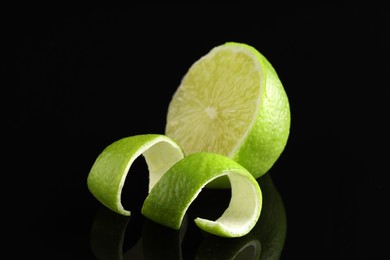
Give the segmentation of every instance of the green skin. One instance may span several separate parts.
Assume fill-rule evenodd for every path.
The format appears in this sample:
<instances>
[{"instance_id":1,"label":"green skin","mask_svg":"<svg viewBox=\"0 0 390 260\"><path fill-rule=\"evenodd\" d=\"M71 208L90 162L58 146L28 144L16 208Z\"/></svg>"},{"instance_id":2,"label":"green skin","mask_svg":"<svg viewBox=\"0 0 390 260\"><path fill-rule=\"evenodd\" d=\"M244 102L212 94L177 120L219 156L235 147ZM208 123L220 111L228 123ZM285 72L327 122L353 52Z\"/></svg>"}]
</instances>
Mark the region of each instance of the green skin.
<instances>
[{"instance_id":1,"label":"green skin","mask_svg":"<svg viewBox=\"0 0 390 260\"><path fill-rule=\"evenodd\" d=\"M256 178L260 177L270 170L279 158L285 147L289 136L291 120L289 100L282 84L275 70L269 61L259 52L254 48L248 45L239 43L229 42L225 45L240 46L250 50L257 58L263 70L263 79L264 81L261 96L261 105L251 130L237 151L234 152L231 158L243 166ZM221 181L212 183L207 186L210 188L228 188L229 186L226 180L221 179Z\"/></svg>"},{"instance_id":2,"label":"green skin","mask_svg":"<svg viewBox=\"0 0 390 260\"><path fill-rule=\"evenodd\" d=\"M146 134L144 135L139 135L123 138L106 147L96 160L90 171L87 180L87 184L90 191L103 205L120 214L125 215L130 215L130 211L124 209L121 203L121 194L124 183L132 162L139 156L143 154L148 165L150 176L149 190L155 185L168 168L185 156L177 144L166 136L157 134Z\"/></svg>"},{"instance_id":3,"label":"green skin","mask_svg":"<svg viewBox=\"0 0 390 260\"><path fill-rule=\"evenodd\" d=\"M170 168L150 192L145 201L142 208L142 214L154 221L168 227L175 229L179 229L183 218L189 206L195 199L205 185L217 178L223 176L227 176L231 181L232 196L229 206L218 220L212 221L196 217L195 222L199 227L205 231L219 236L228 237L238 237L247 234L253 227L256 223L260 215L262 202L262 195L259 185L250 173L240 165L227 157L213 153L199 152L190 155L181 160Z\"/></svg>"},{"instance_id":4,"label":"green skin","mask_svg":"<svg viewBox=\"0 0 390 260\"><path fill-rule=\"evenodd\" d=\"M271 64L267 61L265 57L257 53L260 61L266 69L266 83L263 91L265 92L262 96L262 104L258 113L254 128L258 131L251 131L243 145L238 153L234 155L234 159L249 170L253 174L256 179L266 173L271 168L285 148L289 134L290 124L290 111L288 99L284 89L276 73Z\"/></svg>"}]
</instances>

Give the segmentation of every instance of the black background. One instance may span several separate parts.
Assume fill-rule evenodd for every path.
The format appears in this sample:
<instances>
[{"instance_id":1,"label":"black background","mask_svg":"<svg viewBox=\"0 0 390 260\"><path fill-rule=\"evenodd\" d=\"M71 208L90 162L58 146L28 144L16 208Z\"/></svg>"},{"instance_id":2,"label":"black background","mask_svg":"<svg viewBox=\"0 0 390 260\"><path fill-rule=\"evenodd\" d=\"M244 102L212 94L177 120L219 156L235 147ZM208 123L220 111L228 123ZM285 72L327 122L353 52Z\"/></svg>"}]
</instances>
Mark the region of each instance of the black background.
<instances>
[{"instance_id":1,"label":"black background","mask_svg":"<svg viewBox=\"0 0 390 260\"><path fill-rule=\"evenodd\" d=\"M124 8L55 8L2 10L2 43L1 55L4 156L3 181L3 214L9 248L16 259L22 256L35 256L41 259L96 259L89 242L92 222L101 206L88 191L86 181L89 170L98 154L109 144L120 138L137 134L164 132L168 104L181 79L191 64L215 46L228 41L242 42L253 46L268 58L278 73L289 97L292 120L290 137L285 150L269 173L283 200L287 217L287 235L281 259L363 259L364 255L376 260L386 249L386 216L388 184L384 181L387 149L388 73L388 49L390 42L389 10L353 4L324 5L319 7L266 8L256 4L156 3L134 5ZM195 249L188 246L183 249L183 259L192 259ZM140 184L132 196L140 198L146 195ZM132 224L125 234L138 234L140 228ZM134 210L134 215L130 221L143 222L142 216ZM201 236L194 228L194 248ZM133 205L136 210L142 204L140 199Z\"/></svg>"}]
</instances>

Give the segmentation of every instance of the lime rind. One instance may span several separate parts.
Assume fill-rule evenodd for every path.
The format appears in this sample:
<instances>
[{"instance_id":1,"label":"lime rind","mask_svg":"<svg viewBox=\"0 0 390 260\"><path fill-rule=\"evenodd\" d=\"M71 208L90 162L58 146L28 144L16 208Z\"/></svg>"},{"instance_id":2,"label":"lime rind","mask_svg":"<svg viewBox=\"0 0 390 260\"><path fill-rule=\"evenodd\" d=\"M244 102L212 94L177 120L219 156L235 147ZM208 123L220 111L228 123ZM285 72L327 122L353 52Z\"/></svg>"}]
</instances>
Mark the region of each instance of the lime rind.
<instances>
[{"instance_id":1,"label":"lime rind","mask_svg":"<svg viewBox=\"0 0 390 260\"><path fill-rule=\"evenodd\" d=\"M144 134L123 138L107 146L98 157L94 163L87 178L87 184L90 191L101 203L110 209L122 215L130 215L130 211L125 209L121 202L121 194L127 175L132 164L137 157L143 155L148 166L149 174L149 192L161 177L171 166L184 157L182 150L178 144L168 137L160 134Z\"/></svg>"},{"instance_id":2,"label":"lime rind","mask_svg":"<svg viewBox=\"0 0 390 260\"><path fill-rule=\"evenodd\" d=\"M240 148L234 150L230 157L239 163L251 172L254 177L258 178L264 175L276 162L285 148L289 137L291 121L290 106L288 96L278 75L274 68L267 58L252 46L241 43L229 42L224 45L233 46L238 46L248 50L257 58L258 63L262 68L262 74L263 80L261 84L263 95L261 95L261 105L255 118L255 124L251 127L258 131L250 131L239 144Z\"/></svg>"},{"instance_id":3,"label":"lime rind","mask_svg":"<svg viewBox=\"0 0 390 260\"><path fill-rule=\"evenodd\" d=\"M244 142L248 135L249 135L252 128L259 113L260 109L263 99L263 93L265 90L267 80L267 76L266 69L264 72L265 65L263 59L264 57L253 47L249 45L241 43L233 42L226 42L225 44L215 47L214 46L214 51L224 48L232 49L234 47L236 52L247 52L249 57L252 57L253 61L254 67L256 67L260 77L258 99L256 103L256 107L254 115L245 132L237 142L235 146L228 155L228 157L233 158L234 156L240 148L240 147Z\"/></svg>"},{"instance_id":4,"label":"lime rind","mask_svg":"<svg viewBox=\"0 0 390 260\"><path fill-rule=\"evenodd\" d=\"M251 174L243 167L226 156L207 152L198 152L190 155L179 161L168 170L150 192L144 202L142 209L142 214L148 218L162 225L175 229L180 229L181 224L188 208L205 186L210 182L220 177L227 176L231 183L231 188L232 196L228 207L222 215L215 221L202 218L196 218L195 222L198 227L205 231L219 236L228 237L239 237L248 233L255 225L260 215L262 206L262 195L261 190L257 182Z\"/></svg>"}]
</instances>

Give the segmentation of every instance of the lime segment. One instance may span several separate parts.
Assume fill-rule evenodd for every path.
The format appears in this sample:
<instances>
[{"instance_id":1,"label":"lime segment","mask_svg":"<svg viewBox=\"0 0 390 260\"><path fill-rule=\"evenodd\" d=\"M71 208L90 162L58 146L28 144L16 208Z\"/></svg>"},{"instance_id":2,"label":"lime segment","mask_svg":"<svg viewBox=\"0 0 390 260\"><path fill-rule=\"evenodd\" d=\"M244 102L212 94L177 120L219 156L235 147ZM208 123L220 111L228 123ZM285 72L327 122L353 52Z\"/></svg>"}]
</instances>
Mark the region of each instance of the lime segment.
<instances>
[{"instance_id":1,"label":"lime segment","mask_svg":"<svg viewBox=\"0 0 390 260\"><path fill-rule=\"evenodd\" d=\"M149 171L149 192L162 176L171 166L184 157L184 155L179 145L171 139L163 135L155 134L144 134L123 138L107 146L98 157L94 163L87 178L87 184L90 191L103 205L120 214L125 215L130 215L130 211L126 210L121 203L121 194L124 183L129 170L134 160L142 154L145 158Z\"/></svg>"},{"instance_id":2,"label":"lime segment","mask_svg":"<svg viewBox=\"0 0 390 260\"><path fill-rule=\"evenodd\" d=\"M230 181L231 187L231 199L228 207L222 215L215 221L202 218L196 218L195 222L198 227L205 231L219 236L228 237L238 237L247 234L253 227L256 223L260 215L262 206L262 194L259 185L253 176L243 167L231 159L222 155L206 152L198 152L190 155L177 162L164 174L145 199L142 209L142 214L155 222L174 229L179 229L186 212L191 203L195 200L197 196L208 183L220 177L227 176Z\"/></svg>"}]
</instances>

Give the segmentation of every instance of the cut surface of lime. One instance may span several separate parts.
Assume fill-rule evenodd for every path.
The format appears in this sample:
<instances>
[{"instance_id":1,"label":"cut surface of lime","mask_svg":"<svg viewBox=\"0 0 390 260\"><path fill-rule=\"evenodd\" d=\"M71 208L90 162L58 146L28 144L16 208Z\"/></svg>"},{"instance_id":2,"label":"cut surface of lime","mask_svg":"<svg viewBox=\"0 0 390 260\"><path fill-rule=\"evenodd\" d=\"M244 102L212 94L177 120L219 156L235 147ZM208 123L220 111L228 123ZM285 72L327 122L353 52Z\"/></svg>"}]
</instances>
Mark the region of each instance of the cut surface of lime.
<instances>
[{"instance_id":1,"label":"cut surface of lime","mask_svg":"<svg viewBox=\"0 0 390 260\"><path fill-rule=\"evenodd\" d=\"M272 66L264 56L253 47L242 43L229 42L214 48L194 63L184 76L178 88L169 103L166 123L165 134L180 144L186 155L198 152L209 152L221 154L233 159L249 170L254 177L258 178L268 171L277 160L284 149L288 138L290 127L290 109L287 95L277 74ZM227 178L212 183L207 187L227 187Z\"/></svg>"},{"instance_id":2,"label":"cut surface of lime","mask_svg":"<svg viewBox=\"0 0 390 260\"><path fill-rule=\"evenodd\" d=\"M111 144L105 148L95 161L89 173L87 180L87 184L90 191L103 205L120 214L125 215L130 215L130 211L123 208L121 201L121 195L125 180L131 166L135 159L142 155L145 157L149 172L149 192L161 177L171 166L184 157L182 150L176 142L166 136L158 134L144 134L123 138Z\"/></svg>"},{"instance_id":3,"label":"cut surface of lime","mask_svg":"<svg viewBox=\"0 0 390 260\"><path fill-rule=\"evenodd\" d=\"M162 225L175 229L179 229L188 208L205 186L212 181L223 176L227 176L231 186L231 199L228 207L220 217L216 220L211 220L203 218L196 218L195 222L198 227L205 231L219 236L228 237L239 237L248 233L255 225L260 215L262 206L262 195L260 187L254 177L243 167L231 159L222 155L206 152L198 152L190 155L177 162L164 174L145 199L142 209L142 214L148 218Z\"/></svg>"}]
</instances>

